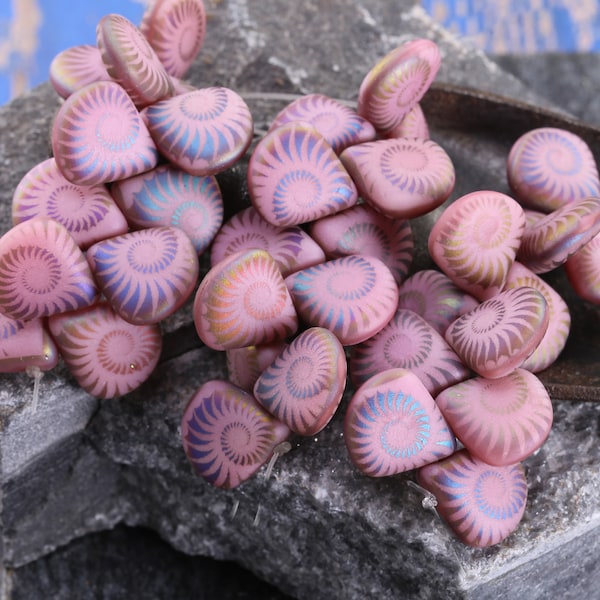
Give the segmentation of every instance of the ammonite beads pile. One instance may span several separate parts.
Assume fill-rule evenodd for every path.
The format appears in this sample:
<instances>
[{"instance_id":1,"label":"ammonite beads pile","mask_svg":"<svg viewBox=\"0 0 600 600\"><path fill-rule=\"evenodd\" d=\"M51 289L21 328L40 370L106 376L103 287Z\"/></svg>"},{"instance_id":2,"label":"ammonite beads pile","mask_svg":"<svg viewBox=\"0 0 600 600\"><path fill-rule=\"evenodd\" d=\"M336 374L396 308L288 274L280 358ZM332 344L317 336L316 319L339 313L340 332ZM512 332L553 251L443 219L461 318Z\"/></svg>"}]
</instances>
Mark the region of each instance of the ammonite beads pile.
<instances>
[{"instance_id":1,"label":"ammonite beads pile","mask_svg":"<svg viewBox=\"0 0 600 600\"><path fill-rule=\"evenodd\" d=\"M516 528L526 507L527 485L521 462L544 444L552 424L552 403L536 374L556 360L567 340L571 318L564 300L538 275L564 265L575 290L586 300L600 304L600 183L593 157L584 142L569 132L549 128L532 131L516 141L507 161L508 181L514 197L492 190L474 191L446 205L426 240L414 240L410 221L444 205L454 191L455 173L451 157L432 139L419 103L440 68L440 52L431 40L412 40L393 50L367 73L358 92L358 109L318 93L298 98L282 110L249 154L247 181L251 204L223 224L224 202L215 176L245 157L253 137L253 117L241 95L222 87L195 89L180 81L202 45L207 21L201 0L156 0L145 13L140 29L119 15L106 15L97 26L97 45L67 49L53 61L49 78L63 101L52 128L53 156L25 174L12 199L14 227L0 239L0 370L52 369L60 355L84 390L100 398L120 397L145 382L156 364L161 350L161 321L191 301L197 335L207 347L225 352L229 380L207 380L190 398L181 421L182 446L195 471L214 486L233 489L255 474L291 436L313 436L327 426L338 410L345 411L344 439L351 463L367 477L388 477L415 470L418 483L436 497L438 512L464 543L481 547L499 543ZM436 269L412 272L413 251L426 242ZM200 254L210 255L210 270L200 279ZM349 379L353 388L348 403L342 403Z\"/></svg>"}]
</instances>

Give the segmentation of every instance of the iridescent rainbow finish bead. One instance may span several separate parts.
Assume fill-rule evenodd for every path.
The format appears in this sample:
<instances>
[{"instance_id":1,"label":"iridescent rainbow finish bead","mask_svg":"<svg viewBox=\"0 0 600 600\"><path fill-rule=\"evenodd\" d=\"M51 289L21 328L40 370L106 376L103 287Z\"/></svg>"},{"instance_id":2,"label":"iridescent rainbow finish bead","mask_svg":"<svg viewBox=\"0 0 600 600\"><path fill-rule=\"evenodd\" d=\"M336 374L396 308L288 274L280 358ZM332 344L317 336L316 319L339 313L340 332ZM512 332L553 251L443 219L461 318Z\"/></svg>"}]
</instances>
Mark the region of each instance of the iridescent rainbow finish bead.
<instances>
[{"instance_id":1,"label":"iridescent rainbow finish bead","mask_svg":"<svg viewBox=\"0 0 600 600\"><path fill-rule=\"evenodd\" d=\"M571 286L580 297L593 304L600 304L600 234L594 237L564 263L564 268Z\"/></svg>"},{"instance_id":2,"label":"iridescent rainbow finish bead","mask_svg":"<svg viewBox=\"0 0 600 600\"><path fill-rule=\"evenodd\" d=\"M399 138L411 138L430 139L430 134L428 124L424 113L419 102L413 106L413 107L404 117L398 125L386 133L386 137Z\"/></svg>"},{"instance_id":3,"label":"iridescent rainbow finish bead","mask_svg":"<svg viewBox=\"0 0 600 600\"><path fill-rule=\"evenodd\" d=\"M286 343L282 340L278 340L270 343L226 350L226 363L229 381L247 392L252 393L256 381L261 374L275 359L286 348Z\"/></svg>"}]
</instances>

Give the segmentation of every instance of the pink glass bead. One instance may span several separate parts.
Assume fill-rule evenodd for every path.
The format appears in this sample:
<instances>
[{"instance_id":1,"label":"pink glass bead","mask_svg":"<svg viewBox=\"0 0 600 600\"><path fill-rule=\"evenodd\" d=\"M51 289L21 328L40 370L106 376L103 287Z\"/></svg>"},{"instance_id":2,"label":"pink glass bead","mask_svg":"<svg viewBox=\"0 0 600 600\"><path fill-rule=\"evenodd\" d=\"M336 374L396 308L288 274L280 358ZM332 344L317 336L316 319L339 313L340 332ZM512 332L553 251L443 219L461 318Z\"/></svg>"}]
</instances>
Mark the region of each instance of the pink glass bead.
<instances>
[{"instance_id":1,"label":"pink glass bead","mask_svg":"<svg viewBox=\"0 0 600 600\"><path fill-rule=\"evenodd\" d=\"M461 197L447 207L432 228L428 242L429 252L438 266L457 286L481 300L493 297L502 290L509 270L515 258L525 226L525 219L523 209L514 199L495 191L476 191Z\"/></svg>"},{"instance_id":2,"label":"pink glass bead","mask_svg":"<svg viewBox=\"0 0 600 600\"><path fill-rule=\"evenodd\" d=\"M159 359L162 346L161 332L158 325L134 325L124 320L111 309L107 303L103 302L88 308L54 316L49 319L49 328L59 348L60 353L72 374L83 389L93 396L106 399L124 395L140 386L152 373Z\"/></svg>"},{"instance_id":3,"label":"pink glass bead","mask_svg":"<svg viewBox=\"0 0 600 600\"><path fill-rule=\"evenodd\" d=\"M420 316L410 310L399 309L389 323L378 333L364 342L353 347L350 354L349 368L352 381L357 387L379 372L394 368L403 368L417 375L430 394L435 395L442 390L467 378L471 372L462 362L440 334Z\"/></svg>"},{"instance_id":4,"label":"pink glass bead","mask_svg":"<svg viewBox=\"0 0 600 600\"><path fill-rule=\"evenodd\" d=\"M12 221L16 224L38 216L50 218L65 226L77 244L83 248L103 239L128 232L127 221L113 200L106 186L99 184L91 186L79 186L66 180L58 168L54 158L50 158L38 164L25 175L16 187L12 202Z\"/></svg>"},{"instance_id":5,"label":"pink glass bead","mask_svg":"<svg viewBox=\"0 0 600 600\"><path fill-rule=\"evenodd\" d=\"M195 472L215 487L228 489L235 488L251 477L270 459L276 446L286 440L290 433L287 427L270 416L255 400L250 394L225 381L211 380L202 385L191 398L185 410L181 424L181 433L184 450Z\"/></svg>"},{"instance_id":6,"label":"pink glass bead","mask_svg":"<svg viewBox=\"0 0 600 600\"><path fill-rule=\"evenodd\" d=\"M346 384L347 364L343 347L333 333L326 329L315 327L308 329L295 338L263 372L259 377L254 387L254 397L267 411L299 435L308 436L318 433L329 423L341 401Z\"/></svg>"},{"instance_id":7,"label":"pink glass bead","mask_svg":"<svg viewBox=\"0 0 600 600\"><path fill-rule=\"evenodd\" d=\"M55 221L44 218L35 218L16 225L0 238L0 312L13 319L20 320L28 320L89 306L97 300L98 291L88 264L84 255L64 226Z\"/></svg>"},{"instance_id":8,"label":"pink glass bead","mask_svg":"<svg viewBox=\"0 0 600 600\"><path fill-rule=\"evenodd\" d=\"M189 238L179 229L172 227L155 227L114 237L95 244L87 252L88 261L101 290L115 311L125 320L134 324L149 324L156 323L178 310L192 294L198 278L199 266L197 254Z\"/></svg>"},{"instance_id":9,"label":"pink glass bead","mask_svg":"<svg viewBox=\"0 0 600 600\"><path fill-rule=\"evenodd\" d=\"M200 177L194 176L169 165L162 165L146 173L114 183L111 187L111 193L133 228L144 228L160 226L172 226L181 229L191 240L198 254L204 252L212 242L223 221L223 201L219 185L213 176Z\"/></svg>"},{"instance_id":10,"label":"pink glass bead","mask_svg":"<svg viewBox=\"0 0 600 600\"><path fill-rule=\"evenodd\" d=\"M568 306L559 294L545 281L518 262L515 261L508 275L505 289L509 289L526 286L537 290L542 293L546 301L549 318L548 327L545 334L535 350L524 362L521 367L535 373L542 371L554 363L564 348L570 331L571 318Z\"/></svg>"},{"instance_id":11,"label":"pink glass bead","mask_svg":"<svg viewBox=\"0 0 600 600\"><path fill-rule=\"evenodd\" d=\"M234 215L218 232L211 247L211 265L215 265L228 256L237 252L254 248L259 248L267 251L276 262L284 277L299 270L321 263L325 260L325 254L322 249L304 230L297 226L278 227L264 220L255 208L251 206Z\"/></svg>"},{"instance_id":12,"label":"pink glass bead","mask_svg":"<svg viewBox=\"0 0 600 600\"><path fill-rule=\"evenodd\" d=\"M443 335L450 324L460 316L480 305L477 300L459 288L444 274L434 270L423 270L415 273L405 280L400 287L398 308L409 309L422 317L439 333Z\"/></svg>"},{"instance_id":13,"label":"pink glass bead","mask_svg":"<svg viewBox=\"0 0 600 600\"><path fill-rule=\"evenodd\" d=\"M359 194L378 211L389 217L404 219L420 216L438 207L450 196L455 184L455 170L450 158L443 148L431 140L400 138L394 138L352 146L343 151L339 157L356 184Z\"/></svg>"},{"instance_id":14,"label":"pink glass bead","mask_svg":"<svg viewBox=\"0 0 600 600\"><path fill-rule=\"evenodd\" d=\"M358 113L371 122L380 133L385 134L399 125L405 116L421 99L432 83L439 69L441 62L440 52L436 44L428 39L417 39L405 43L390 52L373 67L362 81L359 91L358 106Z\"/></svg>"},{"instance_id":15,"label":"pink glass bead","mask_svg":"<svg viewBox=\"0 0 600 600\"><path fill-rule=\"evenodd\" d=\"M230 349L226 351L226 363L229 380L231 383L252 394L255 382L261 374L275 359L282 352L286 346L285 342L279 340L268 344L258 345L241 348Z\"/></svg>"},{"instance_id":16,"label":"pink glass bead","mask_svg":"<svg viewBox=\"0 0 600 600\"><path fill-rule=\"evenodd\" d=\"M565 271L569 281L574 290L580 297L589 302L595 304L600 304L600 234L598 234L567 260L564 265Z\"/></svg>"},{"instance_id":17,"label":"pink glass bead","mask_svg":"<svg viewBox=\"0 0 600 600\"><path fill-rule=\"evenodd\" d=\"M546 302L542 293L535 289L527 287L520 287L507 290L482 303L476 308L460 317L449 326L445 334L445 338L465 364L483 377L492 378L502 377L521 365L535 350L546 332L549 318Z\"/></svg>"},{"instance_id":18,"label":"pink glass bead","mask_svg":"<svg viewBox=\"0 0 600 600\"><path fill-rule=\"evenodd\" d=\"M549 395L541 381L533 374L526 370L518 368L507 375L497 379L474 378L448 388L436 396L436 403L457 437L472 455L489 464L498 466L509 465L522 461L542 446L550 431L553 419L553 409Z\"/></svg>"},{"instance_id":19,"label":"pink glass bead","mask_svg":"<svg viewBox=\"0 0 600 600\"><path fill-rule=\"evenodd\" d=\"M386 133L386 137L401 138L412 138L429 139L430 135L429 128L424 114L420 104L416 103L413 107L404 117L397 126Z\"/></svg>"},{"instance_id":20,"label":"pink glass bead","mask_svg":"<svg viewBox=\"0 0 600 600\"><path fill-rule=\"evenodd\" d=\"M498 544L516 530L524 514L527 498L527 484L524 470L521 464L505 466L491 466L472 456L465 450L460 450L448 458L420 469L417 474L419 484L434 495L437 501L437 511L461 541L470 546L483 548Z\"/></svg>"},{"instance_id":21,"label":"pink glass bead","mask_svg":"<svg viewBox=\"0 0 600 600\"><path fill-rule=\"evenodd\" d=\"M121 86L113 82L100 82L89 85L70 95L61 107L55 119L52 131L52 149L57 164L64 177L73 183L87 186L123 179L149 170L156 165L158 158L157 150L137 110Z\"/></svg>"},{"instance_id":22,"label":"pink glass bead","mask_svg":"<svg viewBox=\"0 0 600 600\"><path fill-rule=\"evenodd\" d=\"M416 375L404 369L391 369L374 376L363 384L354 394L347 408L344 425L344 437L351 460L363 474L373 477L390 476L420 467L450 455L455 451L456 443L454 437L435 402Z\"/></svg>"},{"instance_id":23,"label":"pink glass bead","mask_svg":"<svg viewBox=\"0 0 600 600\"><path fill-rule=\"evenodd\" d=\"M142 108L172 95L173 89L171 79L154 51L139 29L124 16L116 14L107 14L99 21L96 30L96 41L106 68L112 79L122 86L138 108Z\"/></svg>"},{"instance_id":24,"label":"pink glass bead","mask_svg":"<svg viewBox=\"0 0 600 600\"><path fill-rule=\"evenodd\" d=\"M355 186L333 149L310 124L293 122L282 126L267 134L257 145L250 158L248 169L248 187L252 204L265 220L277 226L284 227L306 223L340 211L355 204L358 198Z\"/></svg>"},{"instance_id":25,"label":"pink glass bead","mask_svg":"<svg viewBox=\"0 0 600 600\"><path fill-rule=\"evenodd\" d=\"M111 81L98 47L90 45L79 45L65 49L55 56L50 65L49 72L49 80L55 90L62 98L66 98L73 93L91 83L99 81Z\"/></svg>"},{"instance_id":26,"label":"pink glass bead","mask_svg":"<svg viewBox=\"0 0 600 600\"><path fill-rule=\"evenodd\" d=\"M406 278L412 262L414 246L411 226L408 220L387 218L365 204L359 204L336 214L325 217L311 224L309 233L325 251L329 259L355 254L377 257L389 267L398 285Z\"/></svg>"},{"instance_id":27,"label":"pink glass bead","mask_svg":"<svg viewBox=\"0 0 600 600\"><path fill-rule=\"evenodd\" d=\"M524 208L524 212L526 223L526 227L529 227L533 225L542 218L546 217L546 213L541 212L530 209Z\"/></svg>"},{"instance_id":28,"label":"pink glass bead","mask_svg":"<svg viewBox=\"0 0 600 600\"><path fill-rule=\"evenodd\" d=\"M251 142L253 133L253 121L249 108L242 98L232 90L222 87L210 87L189 92L156 103L145 110L145 118L150 132L159 150L169 161L188 173L198 176L214 175L230 167L245 153Z\"/></svg>"},{"instance_id":29,"label":"pink glass bead","mask_svg":"<svg viewBox=\"0 0 600 600\"><path fill-rule=\"evenodd\" d=\"M180 78L184 76L202 47L206 31L206 15L203 0L158 0L148 5L141 22L140 29L156 53L167 72L172 76Z\"/></svg>"},{"instance_id":30,"label":"pink glass bead","mask_svg":"<svg viewBox=\"0 0 600 600\"><path fill-rule=\"evenodd\" d=\"M332 260L300 271L289 276L285 279L298 314L307 325L329 328L338 338L343 345L352 345L364 341L378 332L390 321L396 309L398 298L398 289L390 270L378 258L353 255Z\"/></svg>"},{"instance_id":31,"label":"pink glass bead","mask_svg":"<svg viewBox=\"0 0 600 600\"><path fill-rule=\"evenodd\" d=\"M264 250L254 249L236 253L226 258L213 267L203 279L196 293L193 312L196 329L201 340L208 346L217 350L225 350L263 344L283 339L296 332L298 325L297 315L285 283L274 259Z\"/></svg>"},{"instance_id":32,"label":"pink glass bead","mask_svg":"<svg viewBox=\"0 0 600 600\"><path fill-rule=\"evenodd\" d=\"M42 319L36 319L25 321L12 319L0 313L0 373L17 372L25 371L30 367L36 367L44 371L54 368L58 364L59 356L55 343L45 329Z\"/></svg>"},{"instance_id":33,"label":"pink glass bead","mask_svg":"<svg viewBox=\"0 0 600 600\"><path fill-rule=\"evenodd\" d=\"M508 157L507 166L508 182L516 198L525 206L546 213L551 212L569 203L600 195L600 181L594 157L586 142L578 136L566 130L548 127L530 130L519 138L512 147Z\"/></svg>"},{"instance_id":34,"label":"pink glass bead","mask_svg":"<svg viewBox=\"0 0 600 600\"><path fill-rule=\"evenodd\" d=\"M552 270L563 264L567 259L581 248L600 232L600 197L591 197L581 200L572 202L554 211L525 229L521 244L516 258L534 273L544 273Z\"/></svg>"},{"instance_id":35,"label":"pink glass bead","mask_svg":"<svg viewBox=\"0 0 600 600\"><path fill-rule=\"evenodd\" d=\"M348 146L373 140L376 135L373 125L345 104L321 94L307 94L290 103L275 117L270 127L269 132L289 122L305 122L310 124L318 131L337 154L344 150Z\"/></svg>"}]
</instances>

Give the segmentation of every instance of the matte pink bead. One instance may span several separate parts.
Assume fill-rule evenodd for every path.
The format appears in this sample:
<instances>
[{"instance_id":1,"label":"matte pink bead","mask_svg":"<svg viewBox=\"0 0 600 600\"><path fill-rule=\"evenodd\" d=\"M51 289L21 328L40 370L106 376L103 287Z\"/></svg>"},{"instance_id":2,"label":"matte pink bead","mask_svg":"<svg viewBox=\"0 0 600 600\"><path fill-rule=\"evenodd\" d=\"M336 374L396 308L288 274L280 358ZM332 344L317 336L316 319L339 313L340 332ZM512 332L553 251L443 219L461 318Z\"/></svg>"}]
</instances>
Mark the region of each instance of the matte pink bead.
<instances>
[{"instance_id":1,"label":"matte pink bead","mask_svg":"<svg viewBox=\"0 0 600 600\"><path fill-rule=\"evenodd\" d=\"M96 41L106 68L112 79L122 86L138 108L142 108L172 95L173 89L171 79L154 51L139 29L124 16L116 14L107 14L99 21L96 30Z\"/></svg>"},{"instance_id":2,"label":"matte pink bead","mask_svg":"<svg viewBox=\"0 0 600 600\"><path fill-rule=\"evenodd\" d=\"M195 472L215 487L229 489L234 488L250 478L270 459L276 446L286 440L290 434L289 429L268 414L250 394L225 381L211 380L202 385L190 399L183 415L181 426L181 433L184 450Z\"/></svg>"},{"instance_id":3,"label":"matte pink bead","mask_svg":"<svg viewBox=\"0 0 600 600\"><path fill-rule=\"evenodd\" d=\"M65 227L56 221L39 217L16 225L0 238L0 312L13 319L20 320L30 320L80 308L93 304L97 299L98 291L86 258Z\"/></svg>"},{"instance_id":4,"label":"matte pink bead","mask_svg":"<svg viewBox=\"0 0 600 600\"><path fill-rule=\"evenodd\" d=\"M567 259L581 248L600 232L600 197L590 197L583 200L574 201L554 211L525 229L520 247L516 258L535 273L544 273L552 270L563 264Z\"/></svg>"},{"instance_id":5,"label":"matte pink bead","mask_svg":"<svg viewBox=\"0 0 600 600\"><path fill-rule=\"evenodd\" d=\"M79 45L65 49L55 56L50 65L49 72L49 80L55 90L62 98L66 98L73 93L91 83L99 81L112 81L103 62L101 54L97 46L87 45Z\"/></svg>"},{"instance_id":6,"label":"matte pink bead","mask_svg":"<svg viewBox=\"0 0 600 600\"><path fill-rule=\"evenodd\" d=\"M386 133L386 137L401 138L411 138L430 139L430 134L428 124L420 104L416 103L413 107L404 117L401 122L397 126Z\"/></svg>"},{"instance_id":7,"label":"matte pink bead","mask_svg":"<svg viewBox=\"0 0 600 600\"><path fill-rule=\"evenodd\" d=\"M491 465L509 465L522 461L540 448L548 436L553 422L553 410L550 398L543 384L535 375L524 369L516 369L506 376L496 379L474 378L448 388L436 396L436 402L454 433L472 455Z\"/></svg>"},{"instance_id":8,"label":"matte pink bead","mask_svg":"<svg viewBox=\"0 0 600 600\"><path fill-rule=\"evenodd\" d=\"M260 375L254 387L254 396L263 407L297 434L307 436L313 435L324 429L335 413L341 401L346 384L347 364L343 347L333 333L323 327L310 328L298 335Z\"/></svg>"},{"instance_id":9,"label":"matte pink bead","mask_svg":"<svg viewBox=\"0 0 600 600\"><path fill-rule=\"evenodd\" d=\"M298 226L278 227L264 220L255 208L251 206L234 215L218 232L211 247L211 262L213 266L228 256L237 252L254 248L259 248L267 251L276 262L284 277L296 271L321 263L325 260L325 254L320 246L302 229Z\"/></svg>"},{"instance_id":10,"label":"matte pink bead","mask_svg":"<svg viewBox=\"0 0 600 600\"><path fill-rule=\"evenodd\" d=\"M25 321L12 319L0 313L0 373L25 371L30 367L36 367L44 371L50 370L57 365L59 358L58 351L54 342L44 327L42 319L36 319Z\"/></svg>"},{"instance_id":11,"label":"matte pink bead","mask_svg":"<svg viewBox=\"0 0 600 600\"><path fill-rule=\"evenodd\" d=\"M460 316L480 305L477 300L459 288L444 274L434 270L423 270L415 273L405 280L400 287L398 308L408 309L420 315L439 333L443 335L450 324Z\"/></svg>"},{"instance_id":12,"label":"matte pink bead","mask_svg":"<svg viewBox=\"0 0 600 600\"><path fill-rule=\"evenodd\" d=\"M325 262L290 275L285 280L299 316L307 325L329 328L338 338L343 345L353 345L366 340L382 329L391 319L396 309L398 298L398 289L390 270L378 258L353 255Z\"/></svg>"},{"instance_id":13,"label":"matte pink bead","mask_svg":"<svg viewBox=\"0 0 600 600\"><path fill-rule=\"evenodd\" d=\"M391 369L372 377L355 392L347 408L344 425L344 439L352 462L363 474L373 477L390 476L420 467L450 455L455 451L455 439L435 402L416 375L404 369Z\"/></svg>"},{"instance_id":14,"label":"matte pink bead","mask_svg":"<svg viewBox=\"0 0 600 600\"><path fill-rule=\"evenodd\" d=\"M535 289L527 287L520 287L507 290L482 303L476 308L460 317L449 326L445 334L445 338L465 364L482 376L489 378L497 378L502 377L521 365L534 351L542 339L548 326L549 316L546 302L542 293Z\"/></svg>"},{"instance_id":15,"label":"matte pink bead","mask_svg":"<svg viewBox=\"0 0 600 600\"><path fill-rule=\"evenodd\" d=\"M516 198L525 206L546 213L551 212L569 203L600 195L600 181L594 157L587 143L577 135L562 129L546 127L530 130L519 138L512 147L508 157L507 166L508 182Z\"/></svg>"},{"instance_id":16,"label":"matte pink bead","mask_svg":"<svg viewBox=\"0 0 600 600\"><path fill-rule=\"evenodd\" d=\"M380 133L385 134L399 125L405 116L421 99L432 83L439 69L441 62L440 50L433 41L426 39L416 39L405 43L391 51L372 68L362 81L359 91L358 106L358 113L371 122Z\"/></svg>"},{"instance_id":17,"label":"matte pink bead","mask_svg":"<svg viewBox=\"0 0 600 600\"><path fill-rule=\"evenodd\" d=\"M222 195L217 180L212 176L196 177L170 165L162 165L146 173L116 182L111 187L111 192L133 229L161 226L172 226L181 229L191 240L199 255L208 248L222 224L224 211Z\"/></svg>"},{"instance_id":18,"label":"matte pink bead","mask_svg":"<svg viewBox=\"0 0 600 600\"><path fill-rule=\"evenodd\" d=\"M491 466L472 456L465 450L461 450L446 459L419 469L417 476L418 483L436 497L438 513L462 542L470 546L483 548L498 544L516 530L524 514L527 498L527 484L524 470L521 464L506 466Z\"/></svg>"},{"instance_id":19,"label":"matte pink bead","mask_svg":"<svg viewBox=\"0 0 600 600\"><path fill-rule=\"evenodd\" d=\"M242 98L234 91L223 87L210 87L196 90L155 103L144 111L148 128L160 152L172 163L192 175L201 176L214 175L228 168L244 155L251 142L253 133L253 121L249 108Z\"/></svg>"},{"instance_id":20,"label":"matte pink bead","mask_svg":"<svg viewBox=\"0 0 600 600\"><path fill-rule=\"evenodd\" d=\"M419 377L430 394L435 395L442 390L467 378L471 373L440 334L420 316L410 310L399 309L389 323L378 333L364 342L352 347L349 368L352 382L358 386L379 372L394 368L405 368Z\"/></svg>"},{"instance_id":21,"label":"matte pink bead","mask_svg":"<svg viewBox=\"0 0 600 600\"><path fill-rule=\"evenodd\" d=\"M208 346L217 350L225 350L263 344L278 340L283 340L297 331L298 318L286 285L274 259L264 250L254 249L239 252L229 256L210 269L197 290L194 303L194 321L199 338Z\"/></svg>"},{"instance_id":22,"label":"matte pink bead","mask_svg":"<svg viewBox=\"0 0 600 600\"><path fill-rule=\"evenodd\" d=\"M348 147L339 157L353 179L361 196L377 210L388 217L405 219L420 216L429 212L441 205L450 195L455 185L455 170L450 158L443 148L433 141L414 138L393 138Z\"/></svg>"},{"instance_id":23,"label":"matte pink bead","mask_svg":"<svg viewBox=\"0 0 600 600\"><path fill-rule=\"evenodd\" d=\"M535 373L542 371L554 363L564 348L569 334L571 321L569 307L560 295L545 281L518 262L514 262L508 275L505 289L510 289L525 286L536 289L543 294L546 301L549 318L548 327L541 341L533 353L524 362L521 367Z\"/></svg>"},{"instance_id":24,"label":"matte pink bead","mask_svg":"<svg viewBox=\"0 0 600 600\"><path fill-rule=\"evenodd\" d=\"M312 125L332 147L334 151L338 154L348 146L373 140L377 136L372 124L346 105L337 100L333 99L321 94L307 94L290 103L276 116L271 124L269 132L289 122L306 122Z\"/></svg>"},{"instance_id":25,"label":"matte pink bead","mask_svg":"<svg viewBox=\"0 0 600 600\"><path fill-rule=\"evenodd\" d=\"M412 262L414 246L411 226L408 220L390 219L379 213L366 204L359 204L336 214L322 218L310 225L309 233L325 251L329 259L355 254L373 256L383 261L390 269L398 285L406 278Z\"/></svg>"},{"instance_id":26,"label":"matte pink bead","mask_svg":"<svg viewBox=\"0 0 600 600\"><path fill-rule=\"evenodd\" d=\"M239 387L252 394L255 382L263 371L268 367L283 350L287 346L284 341L279 340L266 344L226 350L226 363L229 381Z\"/></svg>"},{"instance_id":27,"label":"matte pink bead","mask_svg":"<svg viewBox=\"0 0 600 600\"><path fill-rule=\"evenodd\" d=\"M461 197L447 207L432 228L428 242L429 252L438 266L457 286L481 300L493 297L502 290L509 270L513 263L525 228L525 220L523 209L515 200L504 194L493 191L476 191Z\"/></svg>"},{"instance_id":28,"label":"matte pink bead","mask_svg":"<svg viewBox=\"0 0 600 600\"><path fill-rule=\"evenodd\" d=\"M126 178L152 169L158 161L158 154L153 141L136 108L122 87L113 82L97 82L89 85L70 95L59 110L54 122L52 132L52 150L58 166L64 177L73 183L81 185L94 185Z\"/></svg>"},{"instance_id":29,"label":"matte pink bead","mask_svg":"<svg viewBox=\"0 0 600 600\"><path fill-rule=\"evenodd\" d=\"M577 294L585 300L594 304L600 304L600 234L598 234L567 260L564 265L565 271L571 285Z\"/></svg>"},{"instance_id":30,"label":"matte pink bead","mask_svg":"<svg viewBox=\"0 0 600 600\"><path fill-rule=\"evenodd\" d=\"M172 227L155 227L114 237L95 244L87 251L87 258L100 288L112 307L123 319L135 324L149 324L156 323L177 311L193 293L198 278L199 266L197 254L189 238L179 229Z\"/></svg>"},{"instance_id":31,"label":"matte pink bead","mask_svg":"<svg viewBox=\"0 0 600 600\"><path fill-rule=\"evenodd\" d=\"M203 0L157 0L147 6L140 25L140 29L156 53L167 72L172 76L180 78L185 75L202 47L206 31L206 15Z\"/></svg>"},{"instance_id":32,"label":"matte pink bead","mask_svg":"<svg viewBox=\"0 0 600 600\"><path fill-rule=\"evenodd\" d=\"M315 128L308 124L292 122L282 126L269 133L258 143L251 156L248 167L248 185L250 197L253 205L265 220L277 226L284 227L306 223L340 211L355 204L357 200L356 187L332 148Z\"/></svg>"},{"instance_id":33,"label":"matte pink bead","mask_svg":"<svg viewBox=\"0 0 600 600\"><path fill-rule=\"evenodd\" d=\"M111 309L107 303L103 302L88 308L54 316L49 319L49 327L61 354L71 373L84 390L95 397L106 399L124 395L140 386L152 373L159 359L162 346L161 332L158 325L134 325L124 320Z\"/></svg>"},{"instance_id":34,"label":"matte pink bead","mask_svg":"<svg viewBox=\"0 0 600 600\"><path fill-rule=\"evenodd\" d=\"M127 221L115 203L105 185L82 186L71 183L61 173L53 157L38 164L25 175L15 189L12 202L12 219L14 225L38 216L50 218L65 226L75 241L82 249L96 242L128 231Z\"/></svg>"}]
</instances>

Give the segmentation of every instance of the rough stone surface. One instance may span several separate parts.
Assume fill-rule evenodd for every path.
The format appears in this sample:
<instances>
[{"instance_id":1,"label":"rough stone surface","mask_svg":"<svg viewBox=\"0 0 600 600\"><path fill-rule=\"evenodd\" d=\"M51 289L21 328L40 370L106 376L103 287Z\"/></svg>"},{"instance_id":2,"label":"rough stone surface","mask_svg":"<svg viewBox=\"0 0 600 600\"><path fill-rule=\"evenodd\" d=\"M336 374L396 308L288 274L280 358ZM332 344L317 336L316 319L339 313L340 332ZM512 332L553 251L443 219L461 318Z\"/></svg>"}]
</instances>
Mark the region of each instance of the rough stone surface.
<instances>
[{"instance_id":1,"label":"rough stone surface","mask_svg":"<svg viewBox=\"0 0 600 600\"><path fill-rule=\"evenodd\" d=\"M0 375L2 506L0 550L5 567L16 570L12 597L36 597L23 572L69 577L68 565L53 572L54 558L73 561L99 551L93 537L87 546L81 536L121 524L152 529L179 552L237 562L294 598L440 598L480 598L547 597L549 591L568 599L590 594L600 573L596 559L600 543L600 403L555 400L555 424L546 445L525 463L530 490L527 510L520 528L502 544L487 550L472 550L457 543L436 517L422 508L410 474L379 481L360 476L347 457L342 436L342 421L347 397L333 423L315 438L295 439L292 451L281 459L269 481L261 474L234 491L217 491L192 474L179 442L179 423L184 406L194 390L207 378L225 375L223 356L202 346L194 338L188 311L168 323L165 358L149 381L128 397L100 403L79 390L63 367L44 376L39 411L32 415L29 402L33 382L23 375ZM433 37L442 46L444 66L438 79L531 100L540 98L480 54L464 49L453 37L431 23L414 2L388 3L375 0L290 3L283 0L251 2L226 0L209 6L207 43L190 76L195 85L227 85L243 92L321 92L352 100L364 75L376 60L409 35ZM0 230L10 227L10 199L17 182L28 169L49 155L48 130L59 101L46 85L0 110ZM486 129L465 131L436 126L433 137L447 149L456 166L458 184L453 197L483 187L506 191L504 164L511 128L500 136ZM587 332L600 331L598 309L586 306L569 296L578 316L568 372L598 387L588 373L595 368L590 357L584 367L578 342L585 338L587 357L598 356L598 340ZM242 166L220 177L223 193L234 204L247 202ZM282 104L272 101L250 101L259 130ZM74 551L33 562L72 541ZM414 223L421 241L435 216ZM423 267L428 261L422 245L416 262ZM116 589L102 597L116 599L128 596ZM114 576L127 577L121 569Z\"/></svg>"}]
</instances>

